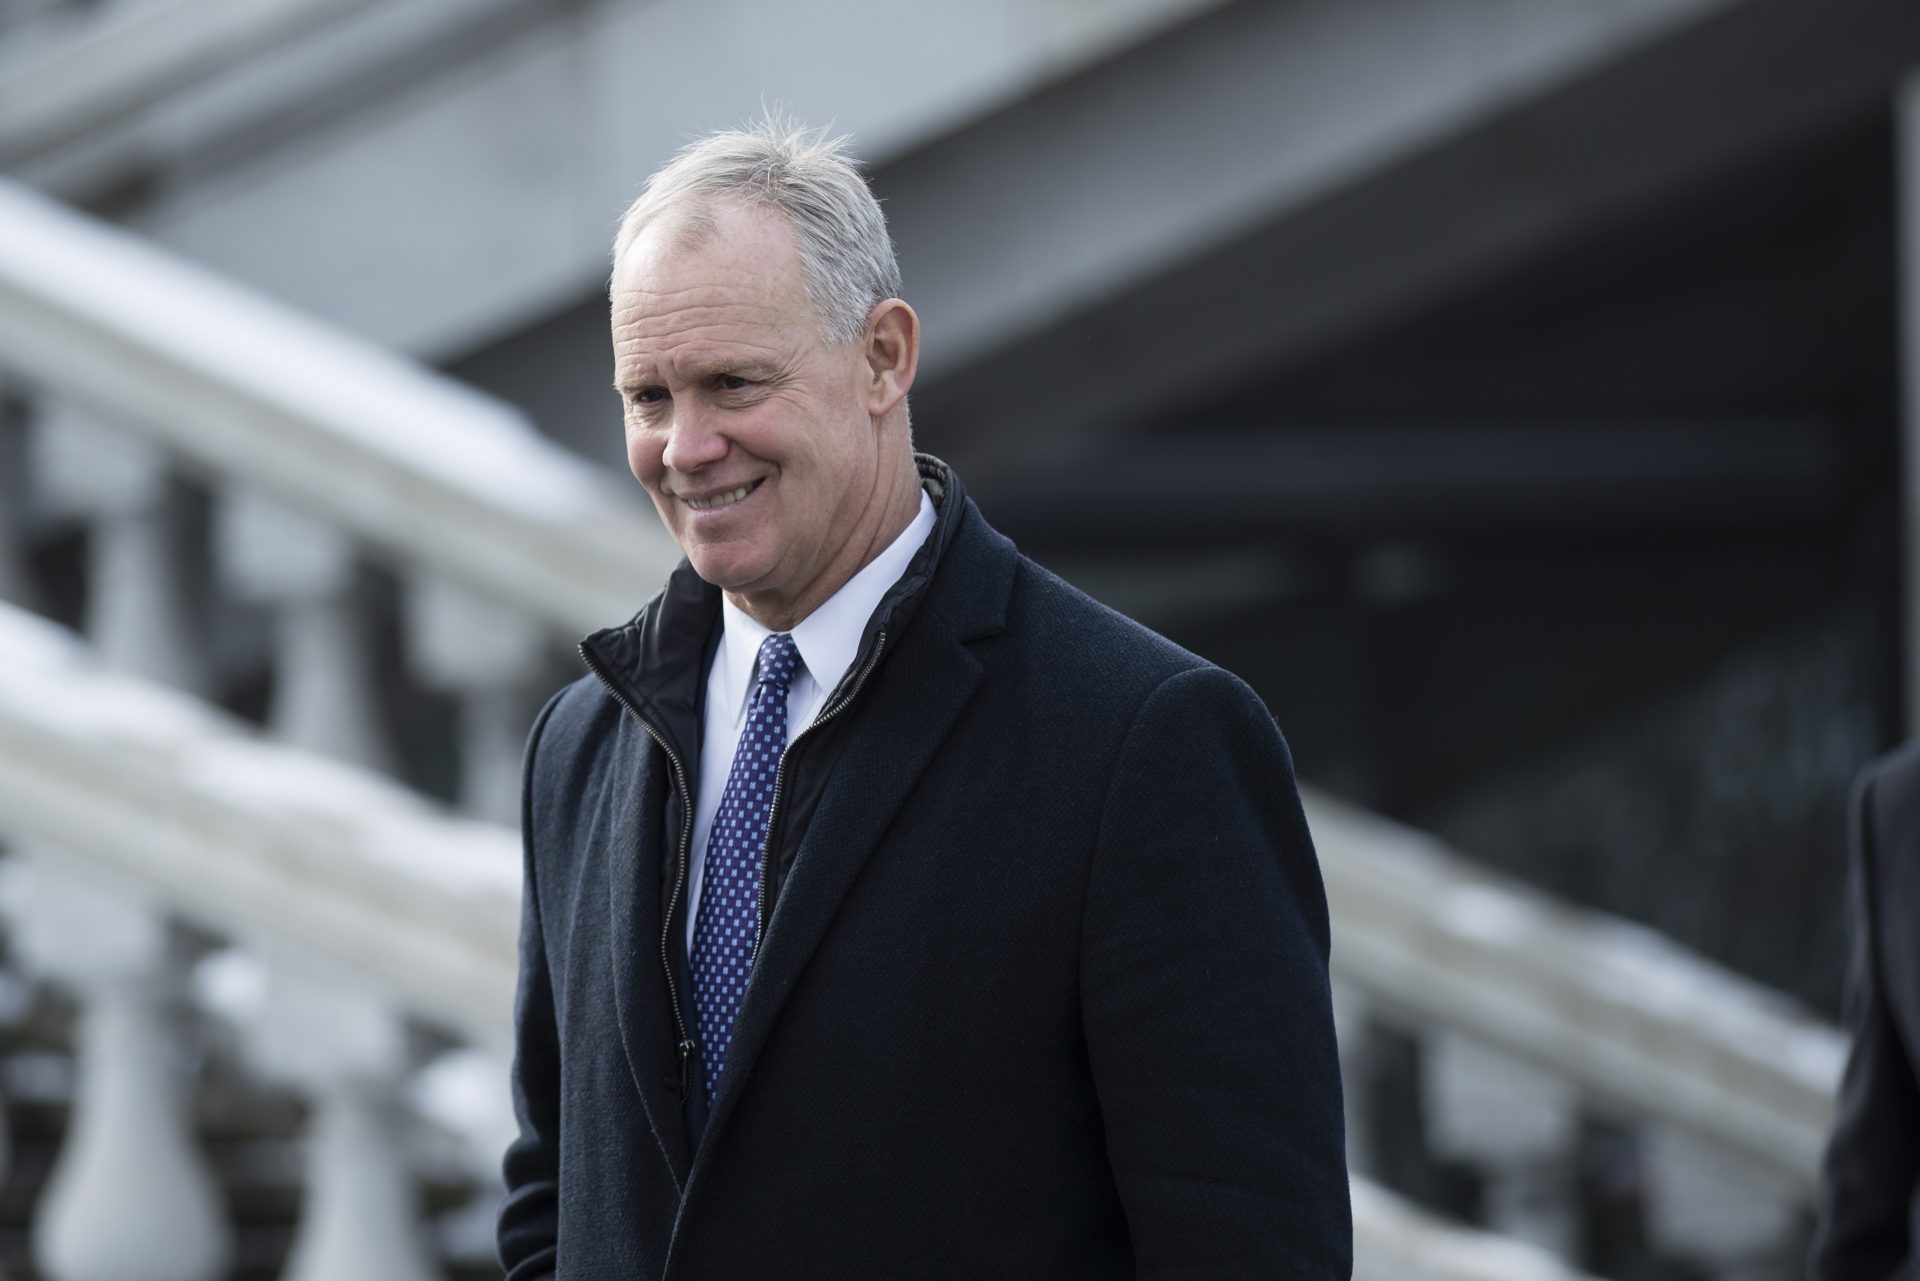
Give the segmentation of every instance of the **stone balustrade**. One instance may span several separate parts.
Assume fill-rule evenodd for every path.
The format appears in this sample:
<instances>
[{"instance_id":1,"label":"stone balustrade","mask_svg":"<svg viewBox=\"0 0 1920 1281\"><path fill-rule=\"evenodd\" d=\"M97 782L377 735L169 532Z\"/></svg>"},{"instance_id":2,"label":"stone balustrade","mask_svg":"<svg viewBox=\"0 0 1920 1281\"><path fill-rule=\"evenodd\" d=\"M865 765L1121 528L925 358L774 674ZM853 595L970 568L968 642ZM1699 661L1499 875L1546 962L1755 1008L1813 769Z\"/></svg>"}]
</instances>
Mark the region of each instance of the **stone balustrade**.
<instances>
[{"instance_id":1,"label":"stone balustrade","mask_svg":"<svg viewBox=\"0 0 1920 1281\"><path fill-rule=\"evenodd\" d=\"M184 695L103 670L80 640L33 616L0 606L0 834L28 867L16 922L35 972L69 987L83 1004L82 1073L67 1150L35 1220L41 1270L61 1281L104 1281L133 1276L204 1281L219 1275L227 1257L227 1233L205 1165L192 1146L178 1050L189 1015L179 999L188 955L178 925L224 939L257 958L268 979L243 1043L258 1072L295 1086L314 1101L308 1204L287 1269L294 1281L424 1281L433 1276L391 1120L417 1068L406 1027L416 1021L472 1045L497 1084L489 1114L469 1123L483 1160L492 1161L507 1127L504 1081L515 965L519 855L510 829L452 816L379 777L259 738L251 728ZM1428 1281L1579 1281L1579 1275L1541 1250L1439 1221L1364 1181L1355 1188L1360 1276Z\"/></svg>"},{"instance_id":2,"label":"stone balustrade","mask_svg":"<svg viewBox=\"0 0 1920 1281\"><path fill-rule=\"evenodd\" d=\"M22 961L80 1001L79 1076L68 1139L35 1218L38 1269L62 1281L139 1277L201 1281L222 1275L230 1245L221 1203L189 1129L188 1082L179 1067L193 1017L184 999L192 936L219 938L251 955L267 974L266 990L240 1033L247 1059L263 1077L297 1088L314 1103L306 1209L287 1269L293 1281L424 1281L434 1275L393 1122L417 1066L413 1026L467 1043L497 1068L493 1110L503 1114L518 917L519 851L512 829L452 816L389 780L261 739L246 725L185 695L100 669L88 646L44 621L10 608L0 612L0 833L23 868L14 924ZM507 1123L496 1115L476 1136L491 1146Z\"/></svg>"},{"instance_id":3,"label":"stone balustrade","mask_svg":"<svg viewBox=\"0 0 1920 1281\"><path fill-rule=\"evenodd\" d=\"M626 616L679 559L636 488L551 446L511 408L214 280L17 187L0 187L0 383L11 395L0 429L0 461L13 461L0 485L0 600L34 592L26 548L47 529L78 529L86 542L84 629L116 667L218 697L249 673L217 670L254 634L271 686L265 719L287 741L377 769L422 776L394 737L392 683L450 703L456 794L477 814L512 820L523 732L578 635Z\"/></svg>"},{"instance_id":4,"label":"stone balustrade","mask_svg":"<svg viewBox=\"0 0 1920 1281\"><path fill-rule=\"evenodd\" d=\"M649 592L679 560L635 486L551 446L511 407L150 250L128 235L79 217L16 185L0 182L0 362L35 413L64 412L64 405L163 447L185 471L256 491L348 533L374 556L394 558L412 571L452 580L509 609L574 634L619 619Z\"/></svg>"},{"instance_id":5,"label":"stone balustrade","mask_svg":"<svg viewBox=\"0 0 1920 1281\"><path fill-rule=\"evenodd\" d=\"M1415 1069L1424 1134L1431 1153L1476 1168L1484 1220L1514 1236L1566 1251L1581 1237L1570 1217L1592 1121L1625 1135L1650 1248L1727 1278L1796 1278L1845 1047L1843 1037L1783 997L1713 966L1644 928L1557 904L1541 893L1465 861L1430 837L1311 792L1307 800L1335 923L1334 970L1350 1093L1367 1094L1365 1054L1371 1024L1410 1030L1418 1039ZM1359 1169L1376 1136L1361 1135Z\"/></svg>"}]
</instances>

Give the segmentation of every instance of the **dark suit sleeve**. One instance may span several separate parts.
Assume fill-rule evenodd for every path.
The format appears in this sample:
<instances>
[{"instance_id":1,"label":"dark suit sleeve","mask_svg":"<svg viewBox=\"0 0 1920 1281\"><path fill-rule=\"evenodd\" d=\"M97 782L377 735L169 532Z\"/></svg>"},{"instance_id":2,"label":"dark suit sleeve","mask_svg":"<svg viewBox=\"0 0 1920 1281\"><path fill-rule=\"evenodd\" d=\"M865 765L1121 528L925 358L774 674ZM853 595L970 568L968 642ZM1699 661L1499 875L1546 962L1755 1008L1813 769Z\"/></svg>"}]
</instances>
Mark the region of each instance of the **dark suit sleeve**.
<instances>
[{"instance_id":1,"label":"dark suit sleeve","mask_svg":"<svg viewBox=\"0 0 1920 1281\"><path fill-rule=\"evenodd\" d=\"M539 745L541 734L559 699L557 694L543 709L531 730L523 764L521 809L524 867L511 1093L520 1132L506 1150L503 1163L506 1192L497 1223L497 1247L507 1281L533 1281L556 1274L557 1235L560 1048L535 876Z\"/></svg>"},{"instance_id":2,"label":"dark suit sleeve","mask_svg":"<svg viewBox=\"0 0 1920 1281\"><path fill-rule=\"evenodd\" d=\"M1852 858L1849 909L1852 940L1846 1004L1852 1043L1838 1098L1835 1128L1826 1156L1812 1272L1815 1281L1888 1281L1912 1249L1907 1215L1920 1175L1920 1098L1909 1052L1889 1014L1881 969L1884 962L1879 915L1887 906L1880 893L1882 851L1876 848L1876 790L1885 779L1869 771L1855 791L1851 825Z\"/></svg>"},{"instance_id":3,"label":"dark suit sleeve","mask_svg":"<svg viewBox=\"0 0 1920 1281\"><path fill-rule=\"evenodd\" d=\"M1327 974L1329 930L1323 889L1283 738L1253 691L1223 671L1205 667L1174 676L1158 688L1139 711L1121 753L1105 807L1086 900L1082 954L1083 1023L1113 1170L1129 1225L1140 1279L1267 1277L1277 1281L1325 1281L1350 1277L1352 1247L1341 1094Z\"/></svg>"}]
</instances>

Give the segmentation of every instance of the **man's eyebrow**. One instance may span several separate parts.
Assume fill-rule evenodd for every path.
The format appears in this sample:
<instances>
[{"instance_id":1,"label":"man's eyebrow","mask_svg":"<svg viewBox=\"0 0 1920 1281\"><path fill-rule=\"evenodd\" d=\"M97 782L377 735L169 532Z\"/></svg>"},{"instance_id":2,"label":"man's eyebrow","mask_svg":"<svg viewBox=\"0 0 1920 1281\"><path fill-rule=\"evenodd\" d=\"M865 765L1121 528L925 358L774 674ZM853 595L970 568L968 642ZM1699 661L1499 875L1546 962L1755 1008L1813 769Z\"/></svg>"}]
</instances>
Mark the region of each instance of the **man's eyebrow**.
<instances>
[{"instance_id":1,"label":"man's eyebrow","mask_svg":"<svg viewBox=\"0 0 1920 1281\"><path fill-rule=\"evenodd\" d=\"M751 357L734 361L716 362L711 369L703 372L703 377L711 377L721 374L733 374L749 377L756 381L763 381L777 376L788 367L784 362L760 357Z\"/></svg>"},{"instance_id":2,"label":"man's eyebrow","mask_svg":"<svg viewBox=\"0 0 1920 1281\"><path fill-rule=\"evenodd\" d=\"M761 356L743 356L735 359L717 358L701 362L690 370L690 382L704 382L725 374L744 376L760 381L777 377L789 367L785 362ZM656 376L651 377L638 373L615 375L613 386L616 391L625 392L661 385L663 380Z\"/></svg>"}]
</instances>

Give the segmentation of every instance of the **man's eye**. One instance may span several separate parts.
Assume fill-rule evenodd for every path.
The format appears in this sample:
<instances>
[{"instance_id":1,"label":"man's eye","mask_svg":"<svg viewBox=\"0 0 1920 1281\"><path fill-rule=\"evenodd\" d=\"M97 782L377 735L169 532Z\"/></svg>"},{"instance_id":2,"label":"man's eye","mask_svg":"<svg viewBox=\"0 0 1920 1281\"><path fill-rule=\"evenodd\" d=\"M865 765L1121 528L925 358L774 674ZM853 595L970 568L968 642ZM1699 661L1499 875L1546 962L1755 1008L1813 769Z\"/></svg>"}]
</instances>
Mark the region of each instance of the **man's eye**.
<instances>
[{"instance_id":1,"label":"man's eye","mask_svg":"<svg viewBox=\"0 0 1920 1281\"><path fill-rule=\"evenodd\" d=\"M649 387L636 390L630 396L634 404L649 405L658 403L666 398L664 389L656 387Z\"/></svg>"},{"instance_id":2,"label":"man's eye","mask_svg":"<svg viewBox=\"0 0 1920 1281\"><path fill-rule=\"evenodd\" d=\"M735 391L745 388L748 384L748 380L736 375L724 374L717 377L717 384L722 390Z\"/></svg>"}]
</instances>

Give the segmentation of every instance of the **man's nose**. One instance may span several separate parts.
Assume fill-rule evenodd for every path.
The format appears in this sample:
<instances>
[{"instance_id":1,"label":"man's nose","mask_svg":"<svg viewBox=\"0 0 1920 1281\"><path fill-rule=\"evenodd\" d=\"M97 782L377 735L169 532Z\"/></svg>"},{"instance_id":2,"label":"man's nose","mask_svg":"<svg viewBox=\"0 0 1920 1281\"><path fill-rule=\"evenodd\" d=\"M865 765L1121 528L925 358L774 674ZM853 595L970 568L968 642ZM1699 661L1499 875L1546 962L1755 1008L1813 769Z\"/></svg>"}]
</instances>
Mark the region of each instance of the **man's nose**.
<instances>
[{"instance_id":1,"label":"man's nose","mask_svg":"<svg viewBox=\"0 0 1920 1281\"><path fill-rule=\"evenodd\" d=\"M696 409L686 409L676 404L672 425L662 457L663 463L673 471L687 473L722 459L730 446L727 438L714 429L708 417Z\"/></svg>"}]
</instances>

